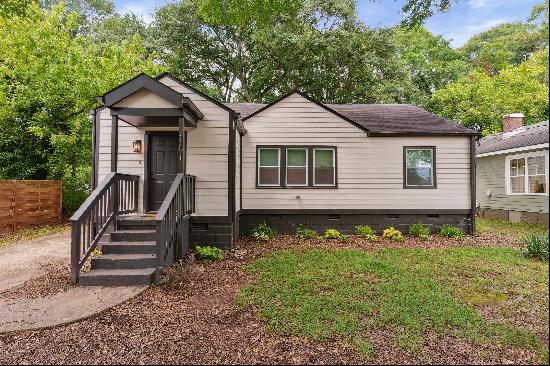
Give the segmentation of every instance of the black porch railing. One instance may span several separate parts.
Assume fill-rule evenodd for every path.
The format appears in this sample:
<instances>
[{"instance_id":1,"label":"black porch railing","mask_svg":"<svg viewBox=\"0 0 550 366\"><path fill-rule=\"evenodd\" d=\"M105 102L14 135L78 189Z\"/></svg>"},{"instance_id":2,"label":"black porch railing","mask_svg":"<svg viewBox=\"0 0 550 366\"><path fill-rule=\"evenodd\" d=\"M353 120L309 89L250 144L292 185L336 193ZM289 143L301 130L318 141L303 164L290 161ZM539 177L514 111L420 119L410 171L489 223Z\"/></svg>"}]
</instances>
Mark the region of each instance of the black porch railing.
<instances>
[{"instance_id":1,"label":"black porch railing","mask_svg":"<svg viewBox=\"0 0 550 366\"><path fill-rule=\"evenodd\" d=\"M112 172L102 181L70 219L72 228L71 249L71 279L74 284L78 283L80 270L92 252L96 247L100 239L116 216L120 214L124 214L133 213L138 211L138 200L139 180L138 176L116 173Z\"/></svg>"},{"instance_id":2,"label":"black porch railing","mask_svg":"<svg viewBox=\"0 0 550 366\"><path fill-rule=\"evenodd\" d=\"M176 260L182 258L187 248L184 248L184 227L187 216L195 211L195 183L196 177L179 173L175 179L155 218L157 235L156 246L157 250L156 255L156 280L158 281L164 267L168 266Z\"/></svg>"}]
</instances>

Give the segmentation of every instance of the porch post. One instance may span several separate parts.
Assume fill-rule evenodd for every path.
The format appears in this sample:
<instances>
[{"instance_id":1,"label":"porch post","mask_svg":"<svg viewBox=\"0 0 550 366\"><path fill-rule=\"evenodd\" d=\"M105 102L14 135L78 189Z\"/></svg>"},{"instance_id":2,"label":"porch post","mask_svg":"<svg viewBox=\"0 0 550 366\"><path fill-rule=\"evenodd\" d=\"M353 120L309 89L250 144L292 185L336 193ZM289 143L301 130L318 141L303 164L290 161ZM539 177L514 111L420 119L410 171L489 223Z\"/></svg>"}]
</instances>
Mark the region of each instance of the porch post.
<instances>
[{"instance_id":1,"label":"porch post","mask_svg":"<svg viewBox=\"0 0 550 366\"><path fill-rule=\"evenodd\" d=\"M180 117L179 120L179 132L178 136L179 146L179 168L177 169L181 169L181 172L185 174L186 172L186 140L185 136L186 132L184 131L185 119L184 117Z\"/></svg>"},{"instance_id":2,"label":"porch post","mask_svg":"<svg viewBox=\"0 0 550 366\"><path fill-rule=\"evenodd\" d=\"M118 115L113 115L112 118L111 144L111 172L117 172L117 166L118 138Z\"/></svg>"}]
</instances>

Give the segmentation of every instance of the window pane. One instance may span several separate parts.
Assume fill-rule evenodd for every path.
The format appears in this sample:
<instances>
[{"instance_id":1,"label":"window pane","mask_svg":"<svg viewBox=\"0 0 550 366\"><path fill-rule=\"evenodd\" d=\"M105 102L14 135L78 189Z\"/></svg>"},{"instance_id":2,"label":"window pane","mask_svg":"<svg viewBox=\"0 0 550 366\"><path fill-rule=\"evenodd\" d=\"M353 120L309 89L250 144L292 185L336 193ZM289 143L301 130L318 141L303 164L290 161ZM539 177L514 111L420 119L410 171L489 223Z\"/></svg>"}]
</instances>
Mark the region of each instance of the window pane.
<instances>
[{"instance_id":1,"label":"window pane","mask_svg":"<svg viewBox=\"0 0 550 366\"><path fill-rule=\"evenodd\" d=\"M534 157L530 157L526 160L528 160L528 174L531 175L544 175L545 173L545 160L544 156L538 156Z\"/></svg>"},{"instance_id":2,"label":"window pane","mask_svg":"<svg viewBox=\"0 0 550 366\"><path fill-rule=\"evenodd\" d=\"M525 178L524 176L520 176L518 177L511 177L511 192L514 193L525 193Z\"/></svg>"},{"instance_id":3,"label":"window pane","mask_svg":"<svg viewBox=\"0 0 550 366\"><path fill-rule=\"evenodd\" d=\"M307 168L298 168L288 167L287 170L287 184L290 185L306 185L307 183Z\"/></svg>"},{"instance_id":4,"label":"window pane","mask_svg":"<svg viewBox=\"0 0 550 366\"><path fill-rule=\"evenodd\" d=\"M334 185L334 169L332 168L315 168L315 185Z\"/></svg>"},{"instance_id":5,"label":"window pane","mask_svg":"<svg viewBox=\"0 0 550 366\"><path fill-rule=\"evenodd\" d=\"M516 159L510 160L510 175L513 176L525 175L525 159L521 158L522 159Z\"/></svg>"},{"instance_id":6,"label":"window pane","mask_svg":"<svg viewBox=\"0 0 550 366\"><path fill-rule=\"evenodd\" d=\"M333 155L334 150L325 150L315 149L315 167L318 168L331 168L334 166Z\"/></svg>"},{"instance_id":7,"label":"window pane","mask_svg":"<svg viewBox=\"0 0 550 366\"><path fill-rule=\"evenodd\" d=\"M433 181L432 170L433 172L432 164L433 158L431 149L408 149L406 152L406 162L407 166L406 173L406 184L410 186L433 186Z\"/></svg>"},{"instance_id":8,"label":"window pane","mask_svg":"<svg viewBox=\"0 0 550 366\"><path fill-rule=\"evenodd\" d=\"M307 153L305 149L287 149L287 166L298 166L302 167L308 165L306 164L307 156L306 158Z\"/></svg>"},{"instance_id":9,"label":"window pane","mask_svg":"<svg viewBox=\"0 0 550 366\"><path fill-rule=\"evenodd\" d=\"M532 193L546 193L546 184L545 177L544 175L540 175L538 176L530 176L529 179L529 192Z\"/></svg>"},{"instance_id":10,"label":"window pane","mask_svg":"<svg viewBox=\"0 0 550 366\"><path fill-rule=\"evenodd\" d=\"M269 167L260 167L259 170L259 185L279 185L279 170L276 166L275 168Z\"/></svg>"},{"instance_id":11,"label":"window pane","mask_svg":"<svg viewBox=\"0 0 550 366\"><path fill-rule=\"evenodd\" d=\"M273 166L277 167L279 163L278 154L279 149L265 149L263 148L259 150L260 156L260 166L269 166L273 167Z\"/></svg>"}]
</instances>

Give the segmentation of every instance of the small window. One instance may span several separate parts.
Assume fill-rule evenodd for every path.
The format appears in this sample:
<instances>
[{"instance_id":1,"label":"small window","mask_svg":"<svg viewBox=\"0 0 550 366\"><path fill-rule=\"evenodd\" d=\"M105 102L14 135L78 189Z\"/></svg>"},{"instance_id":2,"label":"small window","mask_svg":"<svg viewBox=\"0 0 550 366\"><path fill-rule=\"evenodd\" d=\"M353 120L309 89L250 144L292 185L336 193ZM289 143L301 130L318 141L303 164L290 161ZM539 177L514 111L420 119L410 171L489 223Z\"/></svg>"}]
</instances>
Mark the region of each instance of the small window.
<instances>
[{"instance_id":1,"label":"small window","mask_svg":"<svg viewBox=\"0 0 550 366\"><path fill-rule=\"evenodd\" d=\"M258 185L263 186L280 186L280 148L260 148L258 151L259 156L258 173Z\"/></svg>"},{"instance_id":2,"label":"small window","mask_svg":"<svg viewBox=\"0 0 550 366\"><path fill-rule=\"evenodd\" d=\"M317 148L313 148L314 158L314 163L313 186L335 186L335 149Z\"/></svg>"},{"instance_id":3,"label":"small window","mask_svg":"<svg viewBox=\"0 0 550 366\"><path fill-rule=\"evenodd\" d=\"M404 188L435 188L435 171L434 167L435 155L435 147L405 147L405 163L404 179L405 181Z\"/></svg>"},{"instance_id":4,"label":"small window","mask_svg":"<svg viewBox=\"0 0 550 366\"><path fill-rule=\"evenodd\" d=\"M286 148L286 186L308 186L308 150L305 148Z\"/></svg>"},{"instance_id":5,"label":"small window","mask_svg":"<svg viewBox=\"0 0 550 366\"><path fill-rule=\"evenodd\" d=\"M517 159L510 160L510 185L512 193L525 193L525 158Z\"/></svg>"},{"instance_id":6,"label":"small window","mask_svg":"<svg viewBox=\"0 0 550 366\"><path fill-rule=\"evenodd\" d=\"M542 194L547 193L546 186L546 176L545 172L546 168L545 160L544 156L538 156L534 157L527 157L528 171L528 175L529 193Z\"/></svg>"},{"instance_id":7,"label":"small window","mask_svg":"<svg viewBox=\"0 0 550 366\"><path fill-rule=\"evenodd\" d=\"M506 178L507 194L512 195L545 195L549 192L547 188L548 182L548 174L546 161L548 154L547 152L536 152L532 153L520 154L506 157Z\"/></svg>"}]
</instances>

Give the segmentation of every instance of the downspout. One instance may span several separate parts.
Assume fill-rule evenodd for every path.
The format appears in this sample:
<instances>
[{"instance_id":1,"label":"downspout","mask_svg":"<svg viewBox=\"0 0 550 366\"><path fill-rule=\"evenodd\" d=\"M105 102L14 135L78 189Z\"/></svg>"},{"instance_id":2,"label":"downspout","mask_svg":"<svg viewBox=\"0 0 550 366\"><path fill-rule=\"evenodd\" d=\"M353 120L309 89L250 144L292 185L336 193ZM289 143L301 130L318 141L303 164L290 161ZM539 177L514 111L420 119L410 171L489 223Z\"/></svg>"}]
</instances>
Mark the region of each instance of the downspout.
<instances>
[{"instance_id":1,"label":"downspout","mask_svg":"<svg viewBox=\"0 0 550 366\"><path fill-rule=\"evenodd\" d=\"M471 227L471 234L475 236L476 234L476 225L475 223L477 207L476 200L476 156L475 152L476 136L470 136L470 179L471 201L470 221Z\"/></svg>"},{"instance_id":2,"label":"downspout","mask_svg":"<svg viewBox=\"0 0 550 366\"><path fill-rule=\"evenodd\" d=\"M98 151L97 147L98 143L98 118L99 114L98 114L96 109L90 110L90 117L92 124L92 156L91 167L92 171L91 178L91 182L92 192L96 188L98 183L97 168L97 159Z\"/></svg>"}]
</instances>

